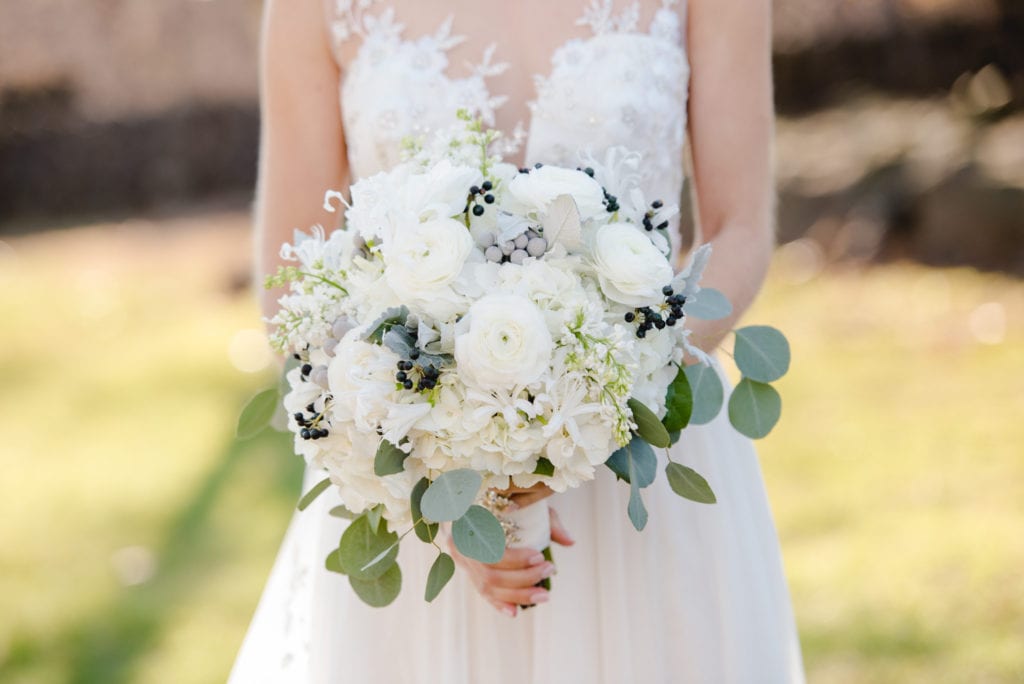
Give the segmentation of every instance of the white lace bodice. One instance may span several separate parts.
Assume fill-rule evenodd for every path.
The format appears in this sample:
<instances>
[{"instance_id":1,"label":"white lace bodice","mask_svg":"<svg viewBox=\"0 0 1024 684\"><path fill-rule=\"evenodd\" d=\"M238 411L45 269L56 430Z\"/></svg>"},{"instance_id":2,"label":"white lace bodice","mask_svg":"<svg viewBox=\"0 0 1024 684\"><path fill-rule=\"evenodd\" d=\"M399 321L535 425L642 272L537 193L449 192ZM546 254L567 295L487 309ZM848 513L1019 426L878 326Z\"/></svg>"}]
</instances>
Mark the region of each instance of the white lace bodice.
<instances>
[{"instance_id":1,"label":"white lace bodice","mask_svg":"<svg viewBox=\"0 0 1024 684\"><path fill-rule=\"evenodd\" d=\"M551 56L549 73L534 75L535 90L528 123L506 133L512 141L525 142L525 162L579 166L586 156L602 157L609 148L622 145L642 155L639 170L646 195L674 203L680 197L683 180L683 158L689 67L682 39L685 10L674 0L661 0L646 31L639 29L640 3L634 2L617 12L612 0L591 0L576 23L587 28L589 35L567 39ZM403 138L453 123L456 110L462 107L481 116L488 125L494 125L495 112L508 98L490 91L488 80L513 66L500 61L501 45L484 47L482 57L464 77L449 74L449 53L466 39L457 33L458 17L444 19L433 33L408 37L394 9L383 0L329 0L331 36L338 54L360 41L342 68L341 102L349 165L353 181L398 163Z\"/></svg>"}]
</instances>

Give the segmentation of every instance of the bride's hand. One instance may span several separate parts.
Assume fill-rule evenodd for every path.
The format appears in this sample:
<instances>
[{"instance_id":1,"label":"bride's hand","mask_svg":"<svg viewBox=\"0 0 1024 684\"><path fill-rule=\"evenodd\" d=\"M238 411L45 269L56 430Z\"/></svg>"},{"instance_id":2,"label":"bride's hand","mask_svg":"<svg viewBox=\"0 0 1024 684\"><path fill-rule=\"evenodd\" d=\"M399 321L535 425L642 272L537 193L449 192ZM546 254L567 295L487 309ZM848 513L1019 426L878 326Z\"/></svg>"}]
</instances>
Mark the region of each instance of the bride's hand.
<instances>
[{"instance_id":1,"label":"bride's hand","mask_svg":"<svg viewBox=\"0 0 1024 684\"><path fill-rule=\"evenodd\" d=\"M519 605L533 605L545 602L549 599L548 591L535 585L554 574L555 568L551 562L545 560L542 553L531 548L508 548L500 561L493 564L484 564L461 555L449 536L448 541L449 551L455 561L466 573L476 590L495 608L510 617L515 617ZM551 541L564 546L572 545L574 541L562 525L556 511L551 508ZM520 502L531 500L525 497L538 494L534 488L519 490L514 488L504 492L520 506L527 505ZM543 499L546 495L532 500Z\"/></svg>"}]
</instances>

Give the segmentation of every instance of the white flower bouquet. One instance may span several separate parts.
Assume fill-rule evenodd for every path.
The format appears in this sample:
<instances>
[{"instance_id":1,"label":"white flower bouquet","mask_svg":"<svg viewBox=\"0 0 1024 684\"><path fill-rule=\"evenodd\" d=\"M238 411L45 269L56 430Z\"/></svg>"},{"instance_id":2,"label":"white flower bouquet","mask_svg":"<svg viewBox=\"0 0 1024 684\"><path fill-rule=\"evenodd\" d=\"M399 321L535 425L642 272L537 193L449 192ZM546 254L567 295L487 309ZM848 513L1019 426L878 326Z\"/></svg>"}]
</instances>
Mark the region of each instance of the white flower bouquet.
<instances>
[{"instance_id":1,"label":"white flower bouquet","mask_svg":"<svg viewBox=\"0 0 1024 684\"><path fill-rule=\"evenodd\" d=\"M646 199L637 181L638 157L618 148L576 170L544 165L518 170L493 152L498 135L461 113L461 127L409 145L405 163L352 185L350 203L338 192L327 192L325 208L346 205L344 227L329 234L318 228L282 248L282 257L293 262L268 279L268 286L288 286L270 338L277 349L292 356L283 403L298 453L326 477L300 500L300 509L332 485L344 503L330 513L353 519L325 565L347 576L358 595L372 605L388 605L401 590L397 547L409 531L435 547L440 523L451 522L451 538L460 553L483 562L497 562L510 542L543 548L550 542L545 503L509 515L495 491L543 483L556 492L583 485L606 466L632 488L627 513L637 530L648 520L640 489L653 484L658 466L653 448L668 448L690 422L709 422L724 404L723 388L706 354L690 342L686 318L728 316L730 305L720 293L698 285L711 248L699 247L684 271L673 273L666 230L676 208ZM735 359L745 376L730 399L730 416L739 430L753 437L766 435L779 416L779 396L769 384L789 368L786 338L770 327L736 330ZM669 457L667 480L676 494L701 503L715 502L710 486L698 473ZM267 421L282 398L276 388L258 395L241 414L240 433L251 434ZM438 558L429 576L425 599L432 600L455 572L452 560L438 545ZM685 367L684 351L704 363Z\"/></svg>"}]
</instances>

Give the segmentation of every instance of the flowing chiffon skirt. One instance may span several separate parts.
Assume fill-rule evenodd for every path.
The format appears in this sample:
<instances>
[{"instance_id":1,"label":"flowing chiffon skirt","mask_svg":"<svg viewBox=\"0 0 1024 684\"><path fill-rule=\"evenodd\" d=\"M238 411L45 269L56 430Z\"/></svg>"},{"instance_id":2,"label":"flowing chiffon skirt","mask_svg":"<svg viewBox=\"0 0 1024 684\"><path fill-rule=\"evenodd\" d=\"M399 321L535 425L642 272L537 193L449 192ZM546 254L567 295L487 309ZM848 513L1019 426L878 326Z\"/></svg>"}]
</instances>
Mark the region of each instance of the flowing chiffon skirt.
<instances>
[{"instance_id":1,"label":"flowing chiffon skirt","mask_svg":"<svg viewBox=\"0 0 1024 684\"><path fill-rule=\"evenodd\" d=\"M672 494L663 471L643 495L651 517L644 532L635 532L626 515L629 488L604 468L593 482L549 500L576 541L572 548L553 547L556 565L551 600L509 619L479 597L460 571L433 604L423 600L427 572L437 552L410 535L401 546L402 593L392 605L381 610L365 606L350 589L346 578L324 570L323 559L335 545L346 523L326 513L338 501L329 491L304 512L296 512L230 677L231 684L276 683L532 683L725 682L790 683L803 681L800 650L776 534L753 444L735 432L724 413L710 424L687 429L672 450L673 459L692 467L705 476L718 496L718 504L701 506ZM321 477L307 473L306 487Z\"/></svg>"}]
</instances>

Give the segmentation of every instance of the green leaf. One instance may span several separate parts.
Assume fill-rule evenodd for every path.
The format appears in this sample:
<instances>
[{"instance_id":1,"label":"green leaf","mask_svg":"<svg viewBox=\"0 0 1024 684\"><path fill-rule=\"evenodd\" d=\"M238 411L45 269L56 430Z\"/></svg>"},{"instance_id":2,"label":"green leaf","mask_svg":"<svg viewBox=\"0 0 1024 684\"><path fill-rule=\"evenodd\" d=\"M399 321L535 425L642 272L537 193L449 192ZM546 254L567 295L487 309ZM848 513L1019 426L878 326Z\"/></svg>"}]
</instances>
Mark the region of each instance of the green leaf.
<instances>
[{"instance_id":1,"label":"green leaf","mask_svg":"<svg viewBox=\"0 0 1024 684\"><path fill-rule=\"evenodd\" d=\"M655 480L657 467L657 459L650 445L640 437L634 436L630 443L614 452L605 463L618 477L628 483L632 483L634 471L638 479L637 483L640 488L648 487Z\"/></svg>"},{"instance_id":2,"label":"green leaf","mask_svg":"<svg viewBox=\"0 0 1024 684\"><path fill-rule=\"evenodd\" d=\"M452 521L462 517L476 498L482 484L482 478L479 473L469 469L460 469L442 473L428 488L422 497L421 504L422 512L425 517L436 522Z\"/></svg>"},{"instance_id":3,"label":"green leaf","mask_svg":"<svg viewBox=\"0 0 1024 684\"><path fill-rule=\"evenodd\" d=\"M382 439L376 453L374 463L374 471L376 475L381 477L403 472L404 468L404 462L408 455L397 446L385 439Z\"/></svg>"},{"instance_id":4,"label":"green leaf","mask_svg":"<svg viewBox=\"0 0 1024 684\"><path fill-rule=\"evenodd\" d=\"M716 504L716 497L707 481L693 469L675 462L670 462L666 468L666 473L671 489L679 496L698 503L709 504Z\"/></svg>"},{"instance_id":5,"label":"green leaf","mask_svg":"<svg viewBox=\"0 0 1024 684\"><path fill-rule=\"evenodd\" d=\"M743 378L734 389L729 401L729 417L732 424L739 432L753 439L763 438L770 432L779 419L781 412L781 399L777 391L770 385Z\"/></svg>"},{"instance_id":6,"label":"green leaf","mask_svg":"<svg viewBox=\"0 0 1024 684\"><path fill-rule=\"evenodd\" d=\"M701 425L711 422L720 412L724 401L724 391L721 380L714 368L699 363L692 365L686 366L685 370L691 390L693 399L693 410L690 420L690 424Z\"/></svg>"},{"instance_id":7,"label":"green leaf","mask_svg":"<svg viewBox=\"0 0 1024 684\"><path fill-rule=\"evenodd\" d=\"M551 476L554 474L554 466L548 458L542 456L538 458L537 464L533 472L534 475Z\"/></svg>"},{"instance_id":8,"label":"green leaf","mask_svg":"<svg viewBox=\"0 0 1024 684\"><path fill-rule=\"evenodd\" d=\"M386 332L396 325L404 324L408 317L409 313L408 307L403 306L388 309L368 327L369 332L364 335L364 340L378 344L382 344L383 337Z\"/></svg>"},{"instance_id":9,"label":"green leaf","mask_svg":"<svg viewBox=\"0 0 1024 684\"><path fill-rule=\"evenodd\" d=\"M693 397L685 367L678 369L677 375L669 386L666 393L666 416L661 420L665 428L670 434L670 443L675 443L671 438L671 433L683 430L689 423L693 409Z\"/></svg>"},{"instance_id":10,"label":"green leaf","mask_svg":"<svg viewBox=\"0 0 1024 684\"><path fill-rule=\"evenodd\" d=\"M669 433L670 439L670 445L676 444L679 440L681 436L681 430L679 431L674 431Z\"/></svg>"},{"instance_id":11,"label":"green leaf","mask_svg":"<svg viewBox=\"0 0 1024 684\"><path fill-rule=\"evenodd\" d=\"M734 360L743 376L762 383L774 382L783 376L789 369L791 358L789 343L784 335L772 326L748 326L735 330Z\"/></svg>"},{"instance_id":12,"label":"green leaf","mask_svg":"<svg viewBox=\"0 0 1024 684\"><path fill-rule=\"evenodd\" d=\"M428 575L425 593L425 600L430 603L436 598L453 576L455 571L455 565L453 559L447 553L441 552L433 563Z\"/></svg>"},{"instance_id":13,"label":"green leaf","mask_svg":"<svg viewBox=\"0 0 1024 684\"><path fill-rule=\"evenodd\" d=\"M701 288L699 292L684 304L684 313L688 316L704 320L717 320L729 316L732 312L732 306L727 297L721 292L712 288Z\"/></svg>"},{"instance_id":14,"label":"green leaf","mask_svg":"<svg viewBox=\"0 0 1024 684\"><path fill-rule=\"evenodd\" d=\"M329 514L331 516L343 519L353 520L357 517L356 514L351 511L343 505L339 505L330 509Z\"/></svg>"},{"instance_id":15,"label":"green leaf","mask_svg":"<svg viewBox=\"0 0 1024 684\"><path fill-rule=\"evenodd\" d=\"M350 575L349 582L357 596L371 607L384 607L395 601L401 590L401 569L396 563L389 566L385 572L378 577L366 580L356 578Z\"/></svg>"},{"instance_id":16,"label":"green leaf","mask_svg":"<svg viewBox=\"0 0 1024 684\"><path fill-rule=\"evenodd\" d=\"M627 507L628 517L637 531L642 531L647 523L648 517L648 513L644 504L642 498L638 484L639 475L636 469L635 462L631 460L630 465L630 495Z\"/></svg>"},{"instance_id":17,"label":"green leaf","mask_svg":"<svg viewBox=\"0 0 1024 684\"><path fill-rule=\"evenodd\" d=\"M276 386L260 392L251 398L244 407L239 417L236 429L236 436L240 439L250 439L269 425L281 400L280 391Z\"/></svg>"},{"instance_id":18,"label":"green leaf","mask_svg":"<svg viewBox=\"0 0 1024 684\"><path fill-rule=\"evenodd\" d=\"M305 510L318 496L330 486L330 478L324 478L313 486L309 491L302 496L297 505L298 510L301 511Z\"/></svg>"},{"instance_id":19,"label":"green leaf","mask_svg":"<svg viewBox=\"0 0 1024 684\"><path fill-rule=\"evenodd\" d=\"M664 448L669 446L669 437L668 432L654 413L642 403L634 398L630 398L627 403L637 424L637 432L642 438L655 447Z\"/></svg>"},{"instance_id":20,"label":"green leaf","mask_svg":"<svg viewBox=\"0 0 1024 684\"><path fill-rule=\"evenodd\" d=\"M325 560L325 567L328 571L340 574L345 574L341 567L338 551L335 547L328 555Z\"/></svg>"},{"instance_id":21,"label":"green leaf","mask_svg":"<svg viewBox=\"0 0 1024 684\"><path fill-rule=\"evenodd\" d=\"M340 566L345 574L360 580L370 580L381 576L394 563L398 553L397 534L385 531L374 534L365 515L357 518L348 526L341 538L338 549Z\"/></svg>"},{"instance_id":22,"label":"green leaf","mask_svg":"<svg viewBox=\"0 0 1024 684\"><path fill-rule=\"evenodd\" d=\"M380 503L364 512L373 534L378 534L383 512L383 506Z\"/></svg>"},{"instance_id":23,"label":"green leaf","mask_svg":"<svg viewBox=\"0 0 1024 684\"><path fill-rule=\"evenodd\" d=\"M478 505L471 505L465 514L452 523L452 537L456 547L461 554L483 563L496 563L502 559L505 549L505 533L499 521L490 511Z\"/></svg>"},{"instance_id":24,"label":"green leaf","mask_svg":"<svg viewBox=\"0 0 1024 684\"><path fill-rule=\"evenodd\" d=\"M411 512L414 522L414 530L417 537L422 541L426 543L432 543L437 536L439 528L438 523L429 523L423 520L423 515L421 509L421 500L424 493L430 485L430 481L424 477L419 480L412 490L410 498Z\"/></svg>"}]
</instances>

